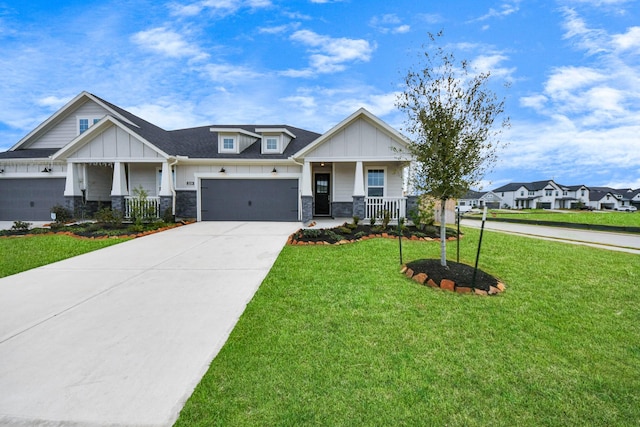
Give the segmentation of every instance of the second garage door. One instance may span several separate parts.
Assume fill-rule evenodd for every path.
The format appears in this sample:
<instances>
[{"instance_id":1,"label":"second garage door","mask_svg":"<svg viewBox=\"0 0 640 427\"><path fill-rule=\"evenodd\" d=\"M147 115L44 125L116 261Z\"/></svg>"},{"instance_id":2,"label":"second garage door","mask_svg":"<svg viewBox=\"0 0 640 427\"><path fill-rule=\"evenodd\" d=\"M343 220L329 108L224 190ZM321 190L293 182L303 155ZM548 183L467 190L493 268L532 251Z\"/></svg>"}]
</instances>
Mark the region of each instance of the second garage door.
<instances>
[{"instance_id":1,"label":"second garage door","mask_svg":"<svg viewBox=\"0 0 640 427\"><path fill-rule=\"evenodd\" d=\"M208 221L298 221L298 179L202 179L201 184L201 220Z\"/></svg>"},{"instance_id":2,"label":"second garage door","mask_svg":"<svg viewBox=\"0 0 640 427\"><path fill-rule=\"evenodd\" d=\"M38 220L42 221L51 220L50 216L51 208L57 205L64 205L65 200L64 198L65 178L26 178L24 179L0 179L0 220L5 221L27 221Z\"/></svg>"}]
</instances>

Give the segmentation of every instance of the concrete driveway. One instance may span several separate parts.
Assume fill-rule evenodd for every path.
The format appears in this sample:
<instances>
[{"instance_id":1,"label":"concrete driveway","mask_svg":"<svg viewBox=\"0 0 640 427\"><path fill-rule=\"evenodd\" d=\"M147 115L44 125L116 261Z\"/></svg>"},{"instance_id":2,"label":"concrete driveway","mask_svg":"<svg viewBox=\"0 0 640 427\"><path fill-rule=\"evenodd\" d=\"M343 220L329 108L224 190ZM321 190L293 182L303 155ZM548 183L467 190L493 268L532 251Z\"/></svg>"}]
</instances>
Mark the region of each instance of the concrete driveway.
<instances>
[{"instance_id":1,"label":"concrete driveway","mask_svg":"<svg viewBox=\"0 0 640 427\"><path fill-rule=\"evenodd\" d=\"M233 328L239 317L273 264L290 234L300 227L299 223L206 222L189 225L137 239L16 275L0 279L0 426L170 426Z\"/></svg>"}]
</instances>

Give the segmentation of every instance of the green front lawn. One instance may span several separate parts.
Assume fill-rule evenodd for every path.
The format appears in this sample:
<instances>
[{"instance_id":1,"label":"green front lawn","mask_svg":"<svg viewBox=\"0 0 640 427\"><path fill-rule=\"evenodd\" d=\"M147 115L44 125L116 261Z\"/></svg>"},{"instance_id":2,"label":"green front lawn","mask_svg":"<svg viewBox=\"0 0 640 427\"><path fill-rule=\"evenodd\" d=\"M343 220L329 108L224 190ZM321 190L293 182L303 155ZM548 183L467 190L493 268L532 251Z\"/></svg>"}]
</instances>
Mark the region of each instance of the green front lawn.
<instances>
[{"instance_id":1,"label":"green front lawn","mask_svg":"<svg viewBox=\"0 0 640 427\"><path fill-rule=\"evenodd\" d=\"M602 225L617 226L631 226L640 227L640 213L636 212L598 211L561 211L551 212L547 210L515 210L511 211L503 210L490 210L488 214L488 218L501 218L522 219L543 221L567 222L572 223ZM480 216L483 214L467 214L467 216Z\"/></svg>"},{"instance_id":2,"label":"green front lawn","mask_svg":"<svg viewBox=\"0 0 640 427\"><path fill-rule=\"evenodd\" d=\"M556 426L560 425L621 426L640 424L640 264L638 256L485 231L480 268L504 281L508 291L496 297L458 295L417 285L399 274L397 240L378 239L340 246L289 246L285 248L182 412L176 426L422 425L455 426ZM405 261L438 256L438 242L404 242ZM479 231L465 228L460 261L473 263ZM449 259L455 259L455 241L449 244Z\"/></svg>"},{"instance_id":3,"label":"green front lawn","mask_svg":"<svg viewBox=\"0 0 640 427\"><path fill-rule=\"evenodd\" d=\"M37 235L33 236L6 237L0 238L0 277L3 277L85 253L125 241L126 239L102 239L98 240L80 239L64 235Z\"/></svg>"}]
</instances>

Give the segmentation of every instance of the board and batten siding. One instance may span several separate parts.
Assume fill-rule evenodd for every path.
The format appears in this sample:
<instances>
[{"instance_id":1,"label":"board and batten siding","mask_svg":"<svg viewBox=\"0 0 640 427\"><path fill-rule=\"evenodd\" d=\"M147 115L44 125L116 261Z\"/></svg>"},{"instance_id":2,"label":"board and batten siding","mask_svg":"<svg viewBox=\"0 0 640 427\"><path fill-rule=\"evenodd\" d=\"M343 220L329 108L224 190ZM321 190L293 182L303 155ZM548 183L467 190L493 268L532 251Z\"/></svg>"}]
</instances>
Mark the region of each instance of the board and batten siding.
<instances>
[{"instance_id":1,"label":"board and batten siding","mask_svg":"<svg viewBox=\"0 0 640 427\"><path fill-rule=\"evenodd\" d=\"M334 175L332 176L334 193L333 194L332 201L337 202L353 202L353 195L355 175L355 163L348 162L350 163L335 163L333 170Z\"/></svg>"},{"instance_id":2,"label":"board and batten siding","mask_svg":"<svg viewBox=\"0 0 640 427\"><path fill-rule=\"evenodd\" d=\"M96 136L68 157L70 159L92 159L98 161L103 161L106 159L160 159L163 157L157 152L132 135L117 126L111 126L103 132Z\"/></svg>"},{"instance_id":3,"label":"board and batten siding","mask_svg":"<svg viewBox=\"0 0 640 427\"><path fill-rule=\"evenodd\" d=\"M43 135L27 147L30 148L61 148L78 136L78 118L101 118L108 114L108 111L93 101L88 101L77 109L66 116Z\"/></svg>"},{"instance_id":4,"label":"board and batten siding","mask_svg":"<svg viewBox=\"0 0 640 427\"><path fill-rule=\"evenodd\" d=\"M158 182L157 176L158 172L157 170L160 165L157 164L133 163L129 165L129 183L130 185L129 194L134 195L133 189L141 187L146 191L149 197L153 197L157 196L158 192L157 186Z\"/></svg>"},{"instance_id":5,"label":"board and batten siding","mask_svg":"<svg viewBox=\"0 0 640 427\"><path fill-rule=\"evenodd\" d=\"M88 165L86 169L87 187L86 199L89 201L98 201L107 202L111 201L111 192L113 172L113 168L108 166Z\"/></svg>"},{"instance_id":6,"label":"board and batten siding","mask_svg":"<svg viewBox=\"0 0 640 427\"><path fill-rule=\"evenodd\" d=\"M321 158L327 160L333 158L337 159L344 158L372 158L379 157L387 159L400 156L394 150L394 148L400 149L403 147L398 143L386 132L375 126L367 120L360 118L345 128L337 132L330 138L305 156L308 159L312 159Z\"/></svg>"},{"instance_id":7,"label":"board and batten siding","mask_svg":"<svg viewBox=\"0 0 640 427\"><path fill-rule=\"evenodd\" d=\"M248 178L252 176L263 177L272 173L274 165L265 164L249 165L220 164L212 165L188 165L180 164L176 166L176 189L185 190L192 190L196 189L195 174L203 174L223 178L232 178L235 176L241 176L244 178ZM278 174L301 174L302 166L294 165L276 165ZM225 175L219 172L223 166L225 170Z\"/></svg>"}]
</instances>

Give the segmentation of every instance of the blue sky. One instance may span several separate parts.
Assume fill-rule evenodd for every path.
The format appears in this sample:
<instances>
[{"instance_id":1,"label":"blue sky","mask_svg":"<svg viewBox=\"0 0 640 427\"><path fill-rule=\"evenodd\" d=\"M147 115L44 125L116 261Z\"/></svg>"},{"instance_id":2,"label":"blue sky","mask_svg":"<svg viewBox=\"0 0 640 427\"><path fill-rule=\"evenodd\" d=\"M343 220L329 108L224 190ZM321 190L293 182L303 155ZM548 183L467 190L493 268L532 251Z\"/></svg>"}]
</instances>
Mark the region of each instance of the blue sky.
<instances>
[{"instance_id":1,"label":"blue sky","mask_svg":"<svg viewBox=\"0 0 640 427\"><path fill-rule=\"evenodd\" d=\"M36 1L0 0L0 150L7 149L82 90L87 90L166 129L213 124L286 124L323 133L362 106L401 131L405 117L393 106L405 72L418 62L429 32L444 31L447 48L459 59L467 59L480 71L491 71L495 90L507 99L506 110L512 126L500 139L509 145L501 151L494 171L486 176L485 190L510 182L553 179L564 185L577 184L640 188L640 1L630 0L467 0L442 2L394 0L200 0L99 0ZM502 89L501 81L510 81L510 89Z\"/></svg>"}]
</instances>

